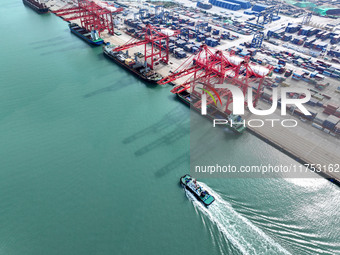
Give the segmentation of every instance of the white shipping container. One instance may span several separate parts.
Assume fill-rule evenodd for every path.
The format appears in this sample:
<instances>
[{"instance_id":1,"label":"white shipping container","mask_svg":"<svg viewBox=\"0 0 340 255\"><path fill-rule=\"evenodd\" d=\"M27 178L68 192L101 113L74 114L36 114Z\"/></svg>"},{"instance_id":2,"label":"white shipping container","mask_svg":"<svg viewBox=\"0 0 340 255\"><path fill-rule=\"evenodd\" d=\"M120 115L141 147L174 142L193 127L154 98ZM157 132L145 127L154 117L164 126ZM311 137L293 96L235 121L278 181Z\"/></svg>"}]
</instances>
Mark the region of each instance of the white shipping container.
<instances>
[{"instance_id":1,"label":"white shipping container","mask_svg":"<svg viewBox=\"0 0 340 255\"><path fill-rule=\"evenodd\" d=\"M329 115L326 120L331 123L335 125L339 122L340 119L337 117L333 115Z\"/></svg>"},{"instance_id":2,"label":"white shipping container","mask_svg":"<svg viewBox=\"0 0 340 255\"><path fill-rule=\"evenodd\" d=\"M316 116L314 119L314 122L318 124L323 124L323 123L326 119L326 118L319 116L321 117Z\"/></svg>"},{"instance_id":3,"label":"white shipping container","mask_svg":"<svg viewBox=\"0 0 340 255\"><path fill-rule=\"evenodd\" d=\"M322 126L315 123L312 123L312 126L320 130L324 129L323 128Z\"/></svg>"}]
</instances>

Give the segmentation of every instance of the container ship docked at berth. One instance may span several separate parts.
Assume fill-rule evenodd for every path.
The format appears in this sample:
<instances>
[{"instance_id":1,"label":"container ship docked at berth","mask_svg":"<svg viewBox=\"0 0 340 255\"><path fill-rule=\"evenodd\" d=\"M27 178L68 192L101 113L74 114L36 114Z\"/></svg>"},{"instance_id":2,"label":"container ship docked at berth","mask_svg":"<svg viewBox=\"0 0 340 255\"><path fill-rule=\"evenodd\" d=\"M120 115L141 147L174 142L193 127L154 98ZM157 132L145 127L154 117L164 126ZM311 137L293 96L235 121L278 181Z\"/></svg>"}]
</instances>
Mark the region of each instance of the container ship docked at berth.
<instances>
[{"instance_id":1,"label":"container ship docked at berth","mask_svg":"<svg viewBox=\"0 0 340 255\"><path fill-rule=\"evenodd\" d=\"M69 26L71 32L85 41L91 45L98 46L104 43L104 39L100 38L97 31L93 29L92 31L89 31L85 29L74 23L70 23Z\"/></svg>"},{"instance_id":2,"label":"container ship docked at berth","mask_svg":"<svg viewBox=\"0 0 340 255\"><path fill-rule=\"evenodd\" d=\"M206 206L208 206L212 204L215 200L216 199L212 196L197 183L195 179L193 179L190 175L186 174L180 178L180 184L189 191L200 201Z\"/></svg>"},{"instance_id":3,"label":"container ship docked at berth","mask_svg":"<svg viewBox=\"0 0 340 255\"><path fill-rule=\"evenodd\" d=\"M49 11L48 7L44 4L46 3L42 3L38 0L23 0L23 3L27 6L34 10L35 11L40 14L48 13Z\"/></svg>"},{"instance_id":4,"label":"container ship docked at berth","mask_svg":"<svg viewBox=\"0 0 340 255\"><path fill-rule=\"evenodd\" d=\"M228 114L224 112L223 112L216 107L212 105L207 105L207 113L206 117L212 120L217 119L223 119L228 120L228 124L225 124L228 128L238 134L241 134L247 128L243 125L238 123L242 123L243 119L238 115ZM176 93L176 94L180 100L187 104L191 107L193 107L196 111L201 112L201 99L199 95L195 95L194 93L190 93L186 90L183 90L178 93ZM231 121L234 124L230 125Z\"/></svg>"},{"instance_id":5,"label":"container ship docked at berth","mask_svg":"<svg viewBox=\"0 0 340 255\"><path fill-rule=\"evenodd\" d=\"M146 63L139 62L137 59L137 54L133 60L128 54L128 52L125 53L121 51L114 51L115 47L114 45L105 45L103 48L103 53L109 58L121 66L127 69L136 75L143 80L150 83L156 83L162 79L162 76L149 68Z\"/></svg>"}]
</instances>

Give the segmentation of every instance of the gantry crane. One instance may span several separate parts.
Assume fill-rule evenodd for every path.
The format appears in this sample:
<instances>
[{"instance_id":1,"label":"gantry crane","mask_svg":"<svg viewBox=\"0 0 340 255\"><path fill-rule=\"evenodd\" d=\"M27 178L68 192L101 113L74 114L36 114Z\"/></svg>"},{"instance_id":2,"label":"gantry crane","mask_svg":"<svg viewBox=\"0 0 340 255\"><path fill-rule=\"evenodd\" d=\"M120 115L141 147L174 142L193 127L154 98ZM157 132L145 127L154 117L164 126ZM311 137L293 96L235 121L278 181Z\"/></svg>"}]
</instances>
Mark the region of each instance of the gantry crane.
<instances>
[{"instance_id":1,"label":"gantry crane","mask_svg":"<svg viewBox=\"0 0 340 255\"><path fill-rule=\"evenodd\" d=\"M202 45L197 53L188 58L184 63L171 74L158 82L161 85L166 84L187 76L189 77L186 81L172 90L173 93L179 93L185 90L191 89L192 93L195 93L195 86L198 84L204 84L208 87L214 87L215 84L220 84L227 83L232 84L240 88L245 96L248 92L248 88L252 88L255 93L254 93L252 105L256 106L258 100L261 92L263 82L266 76L272 72L273 67L269 66L265 67L256 66L250 62L250 58L247 56L243 58L236 56L234 50L227 54L219 50L215 51L207 46L206 45ZM231 92L226 89L216 89L219 93L220 96L226 98L226 104L225 111L230 114L229 106L233 100Z\"/></svg>"},{"instance_id":2,"label":"gantry crane","mask_svg":"<svg viewBox=\"0 0 340 255\"><path fill-rule=\"evenodd\" d=\"M114 21L112 15L113 13L117 13L123 11L123 8L117 8L112 6L105 3L94 0L79 0L70 3L72 5L67 5L53 12L60 17L69 16L64 18L64 20L69 21L79 19L82 27L89 31L90 31L94 28L100 33L106 30L113 35L114 33Z\"/></svg>"},{"instance_id":3,"label":"gantry crane","mask_svg":"<svg viewBox=\"0 0 340 255\"><path fill-rule=\"evenodd\" d=\"M144 57L145 61L150 68L153 69L155 63L161 61L166 64L168 64L169 58L169 35L164 33L158 28L148 24L144 29L144 39L140 40L136 38L133 38L121 46L115 48L114 51L118 52L121 51L126 50L130 48L139 46L144 45ZM178 31L174 31L174 36L180 32ZM162 44L162 40L166 44Z\"/></svg>"}]
</instances>

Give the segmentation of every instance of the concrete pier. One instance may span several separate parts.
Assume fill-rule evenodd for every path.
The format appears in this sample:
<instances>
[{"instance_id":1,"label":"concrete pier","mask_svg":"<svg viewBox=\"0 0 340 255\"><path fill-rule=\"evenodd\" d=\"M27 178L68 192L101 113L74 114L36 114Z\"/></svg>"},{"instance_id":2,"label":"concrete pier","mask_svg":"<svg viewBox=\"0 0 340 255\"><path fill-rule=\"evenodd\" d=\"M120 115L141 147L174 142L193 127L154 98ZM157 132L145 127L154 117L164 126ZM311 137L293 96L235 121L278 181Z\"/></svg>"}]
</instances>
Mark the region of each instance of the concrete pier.
<instances>
[{"instance_id":1,"label":"concrete pier","mask_svg":"<svg viewBox=\"0 0 340 255\"><path fill-rule=\"evenodd\" d=\"M261 127L248 127L249 131L263 140L292 157L302 164L320 164L322 167L316 171L322 171L318 173L328 179L333 179L340 184L340 168L331 171L332 166L336 164L340 164L340 143L339 139L335 138L332 141L328 139L323 139L323 134L329 139L329 134L324 134L317 130L315 132L307 130L305 126L310 127L309 125L298 121L298 126L290 128L284 127L279 124L279 120L273 128L271 123L264 119L283 119L280 115L274 114L271 116L261 116L250 114L248 114L245 119L248 120L253 119L262 120L266 124ZM293 115L286 118L294 119ZM299 177L298 173L296 176Z\"/></svg>"}]
</instances>

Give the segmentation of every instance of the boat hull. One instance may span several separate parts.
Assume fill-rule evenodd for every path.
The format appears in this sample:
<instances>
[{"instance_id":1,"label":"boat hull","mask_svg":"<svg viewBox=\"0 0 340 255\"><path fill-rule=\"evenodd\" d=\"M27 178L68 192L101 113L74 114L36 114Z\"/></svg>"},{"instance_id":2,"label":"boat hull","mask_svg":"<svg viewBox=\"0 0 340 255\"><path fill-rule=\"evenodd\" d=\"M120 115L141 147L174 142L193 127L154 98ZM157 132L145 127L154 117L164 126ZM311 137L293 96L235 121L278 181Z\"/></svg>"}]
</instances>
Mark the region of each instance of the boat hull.
<instances>
[{"instance_id":1,"label":"boat hull","mask_svg":"<svg viewBox=\"0 0 340 255\"><path fill-rule=\"evenodd\" d=\"M176 93L177 97L183 102L194 109L196 111L200 113L201 111L201 109L194 107L194 105L187 99L179 93ZM231 127L231 126L226 124L226 127L231 130L237 134L242 134L243 132L244 131L240 131L235 128ZM205 115L203 115L207 118L211 120L214 120L215 118L209 114Z\"/></svg>"},{"instance_id":2,"label":"boat hull","mask_svg":"<svg viewBox=\"0 0 340 255\"><path fill-rule=\"evenodd\" d=\"M27 0L23 0L23 3L27 6L34 10L35 11L40 14L44 14L49 12L49 9L45 6L43 6L37 2Z\"/></svg>"},{"instance_id":3,"label":"boat hull","mask_svg":"<svg viewBox=\"0 0 340 255\"><path fill-rule=\"evenodd\" d=\"M187 190L192 194L194 195L197 200L201 202L201 203L207 207L212 204L215 200L214 197L211 196L211 194L208 202L202 200L200 196L197 195L199 194L197 194L183 182L183 179L187 176L189 175L185 175L180 178L180 182L181 186Z\"/></svg>"},{"instance_id":4,"label":"boat hull","mask_svg":"<svg viewBox=\"0 0 340 255\"><path fill-rule=\"evenodd\" d=\"M119 65L123 67L131 72L139 78L144 81L153 84L157 84L158 81L156 80L149 79L149 78L144 76L140 73L127 65L124 63L120 61L116 58L112 56L109 54L104 50L103 52L105 56Z\"/></svg>"},{"instance_id":5,"label":"boat hull","mask_svg":"<svg viewBox=\"0 0 340 255\"><path fill-rule=\"evenodd\" d=\"M99 41L94 41L85 36L77 31L77 30L70 26L69 26L71 33L75 34L77 36L85 41L89 44L95 46L99 46L103 44L104 42L103 40Z\"/></svg>"}]
</instances>

